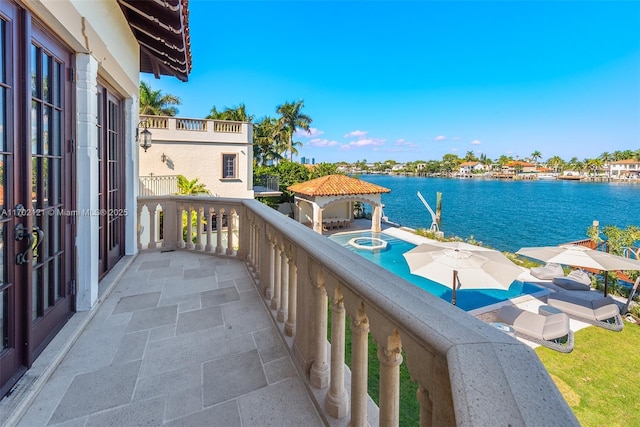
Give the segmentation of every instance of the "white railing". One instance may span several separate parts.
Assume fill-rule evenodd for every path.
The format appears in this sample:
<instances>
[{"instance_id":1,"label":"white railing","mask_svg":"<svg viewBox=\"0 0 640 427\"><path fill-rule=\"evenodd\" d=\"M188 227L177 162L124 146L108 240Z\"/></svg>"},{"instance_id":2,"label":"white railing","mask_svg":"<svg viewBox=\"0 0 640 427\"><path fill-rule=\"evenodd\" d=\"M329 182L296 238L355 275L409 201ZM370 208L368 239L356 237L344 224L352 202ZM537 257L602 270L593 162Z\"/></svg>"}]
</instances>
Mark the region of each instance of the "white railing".
<instances>
[{"instance_id":1,"label":"white railing","mask_svg":"<svg viewBox=\"0 0 640 427\"><path fill-rule=\"evenodd\" d=\"M519 342L442 300L421 290L272 209L254 200L170 196L161 198L143 197L138 198L138 214L143 228L149 227L148 237L141 233L139 248L159 248L183 249L236 257L245 261L265 301L291 348L294 360L304 374L317 406L329 424L360 426L374 425L397 426L399 422L399 367L405 362L413 381L417 383L421 426L442 425L480 426L509 425L580 425L534 352ZM378 419L369 419L367 411L367 358L369 333L378 346L380 387ZM351 380L346 382L345 351L345 329L350 327L352 338ZM331 346L327 345L328 312L331 317ZM210 226L214 217L226 219Z\"/></svg>"},{"instance_id":2,"label":"white railing","mask_svg":"<svg viewBox=\"0 0 640 427\"><path fill-rule=\"evenodd\" d=\"M178 193L177 175L155 175L151 176L139 176L139 194L142 196L156 196L173 195Z\"/></svg>"}]
</instances>

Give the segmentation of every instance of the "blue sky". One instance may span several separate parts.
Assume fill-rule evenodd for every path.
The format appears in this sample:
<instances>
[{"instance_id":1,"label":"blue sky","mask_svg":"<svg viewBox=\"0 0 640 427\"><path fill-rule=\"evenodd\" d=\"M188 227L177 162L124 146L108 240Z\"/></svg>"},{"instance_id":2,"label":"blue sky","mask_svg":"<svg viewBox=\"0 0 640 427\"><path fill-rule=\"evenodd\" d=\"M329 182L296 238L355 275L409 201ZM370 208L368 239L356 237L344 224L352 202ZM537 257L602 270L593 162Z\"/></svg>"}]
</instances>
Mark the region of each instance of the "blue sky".
<instances>
[{"instance_id":1,"label":"blue sky","mask_svg":"<svg viewBox=\"0 0 640 427\"><path fill-rule=\"evenodd\" d=\"M182 98L178 116L196 118L207 116L214 104L219 110L243 103L255 117L276 116L276 106L288 101L305 100L304 112L313 118L312 133L298 138L303 144L299 154L319 162L438 160L449 152L464 157L468 151L494 159L502 155L524 158L539 150L544 160L556 155L564 159L597 157L603 152L640 149L640 1L535 1L457 2L311 1L259 2L189 0L193 69L187 84L165 76L158 81L148 74L140 74L152 87Z\"/></svg>"}]
</instances>

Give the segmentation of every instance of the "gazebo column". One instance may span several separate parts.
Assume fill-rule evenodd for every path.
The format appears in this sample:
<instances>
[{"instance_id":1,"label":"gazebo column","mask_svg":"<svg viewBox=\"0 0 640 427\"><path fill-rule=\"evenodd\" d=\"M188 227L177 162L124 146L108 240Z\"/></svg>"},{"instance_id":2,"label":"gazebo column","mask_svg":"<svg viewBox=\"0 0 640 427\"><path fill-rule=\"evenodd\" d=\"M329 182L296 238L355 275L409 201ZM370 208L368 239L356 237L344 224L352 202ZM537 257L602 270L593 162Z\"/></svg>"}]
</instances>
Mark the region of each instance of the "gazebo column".
<instances>
[{"instance_id":1,"label":"gazebo column","mask_svg":"<svg viewBox=\"0 0 640 427\"><path fill-rule=\"evenodd\" d=\"M381 226L382 206L380 205L375 205L373 208L372 220L371 227L371 231L375 233L377 233L381 232Z\"/></svg>"},{"instance_id":2,"label":"gazebo column","mask_svg":"<svg viewBox=\"0 0 640 427\"><path fill-rule=\"evenodd\" d=\"M318 233L321 234L323 233L323 223L322 225L323 217L323 209L318 206L315 203L313 206L313 230Z\"/></svg>"}]
</instances>

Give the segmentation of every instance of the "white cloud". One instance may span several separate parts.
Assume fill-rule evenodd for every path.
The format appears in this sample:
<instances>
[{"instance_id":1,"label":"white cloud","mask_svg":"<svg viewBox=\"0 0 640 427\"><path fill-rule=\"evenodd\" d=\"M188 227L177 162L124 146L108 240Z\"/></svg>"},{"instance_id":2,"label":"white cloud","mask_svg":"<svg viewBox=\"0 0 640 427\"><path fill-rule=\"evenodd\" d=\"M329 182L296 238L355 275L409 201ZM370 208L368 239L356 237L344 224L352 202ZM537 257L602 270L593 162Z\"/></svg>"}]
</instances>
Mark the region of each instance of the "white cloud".
<instances>
[{"instance_id":1,"label":"white cloud","mask_svg":"<svg viewBox=\"0 0 640 427\"><path fill-rule=\"evenodd\" d=\"M362 138L366 136L367 135L367 131L365 131L355 130L344 135L344 138L349 138L353 137Z\"/></svg>"},{"instance_id":2,"label":"white cloud","mask_svg":"<svg viewBox=\"0 0 640 427\"><path fill-rule=\"evenodd\" d=\"M434 138L434 141L441 141L446 140L446 137L443 135L439 135Z\"/></svg>"},{"instance_id":3,"label":"white cloud","mask_svg":"<svg viewBox=\"0 0 640 427\"><path fill-rule=\"evenodd\" d=\"M459 141L463 139L460 137L453 137L452 140L455 141Z\"/></svg>"},{"instance_id":4,"label":"white cloud","mask_svg":"<svg viewBox=\"0 0 640 427\"><path fill-rule=\"evenodd\" d=\"M340 146L340 150L349 150L353 149L367 147L365 148L376 149L380 146L385 144L385 139L375 138L362 138L357 140L349 142L348 144L344 144Z\"/></svg>"},{"instance_id":5,"label":"white cloud","mask_svg":"<svg viewBox=\"0 0 640 427\"><path fill-rule=\"evenodd\" d=\"M416 147L419 145L409 141L407 141L404 139L399 139L395 141L394 145L396 146L403 147L407 147L411 148Z\"/></svg>"},{"instance_id":6,"label":"white cloud","mask_svg":"<svg viewBox=\"0 0 640 427\"><path fill-rule=\"evenodd\" d=\"M310 138L319 136L325 133L325 132L320 130L316 128L310 127L308 132L302 129L296 127L296 131L294 133L294 137L299 137Z\"/></svg>"},{"instance_id":7,"label":"white cloud","mask_svg":"<svg viewBox=\"0 0 640 427\"><path fill-rule=\"evenodd\" d=\"M480 145L481 143L481 141L476 139L476 140L471 141L471 144L474 145Z\"/></svg>"},{"instance_id":8,"label":"white cloud","mask_svg":"<svg viewBox=\"0 0 640 427\"><path fill-rule=\"evenodd\" d=\"M338 145L338 142L333 140L324 139L318 138L313 138L315 139L310 140L308 144L309 145L317 147L332 147Z\"/></svg>"}]
</instances>

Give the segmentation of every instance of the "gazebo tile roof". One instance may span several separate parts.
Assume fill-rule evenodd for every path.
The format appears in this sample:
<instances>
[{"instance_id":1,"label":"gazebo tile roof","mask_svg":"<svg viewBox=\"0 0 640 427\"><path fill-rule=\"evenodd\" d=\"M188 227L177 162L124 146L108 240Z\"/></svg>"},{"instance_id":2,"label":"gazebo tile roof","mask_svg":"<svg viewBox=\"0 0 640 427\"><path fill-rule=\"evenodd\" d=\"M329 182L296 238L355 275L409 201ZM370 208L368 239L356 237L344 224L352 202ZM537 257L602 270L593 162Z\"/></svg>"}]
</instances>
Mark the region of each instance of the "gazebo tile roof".
<instances>
[{"instance_id":1,"label":"gazebo tile roof","mask_svg":"<svg viewBox=\"0 0 640 427\"><path fill-rule=\"evenodd\" d=\"M310 196L332 196L345 195L390 193L389 189L354 178L349 177L345 175L329 175L287 187L288 190L298 194L302 194Z\"/></svg>"}]
</instances>

